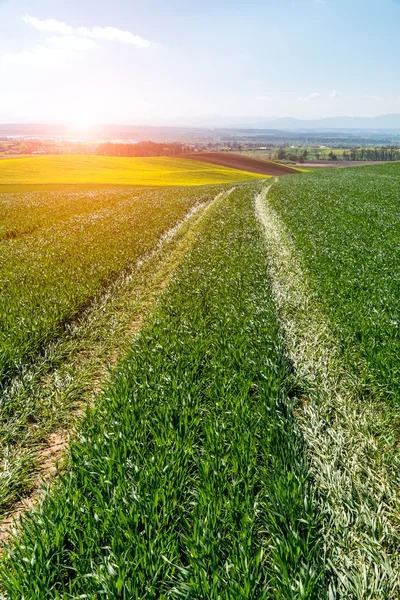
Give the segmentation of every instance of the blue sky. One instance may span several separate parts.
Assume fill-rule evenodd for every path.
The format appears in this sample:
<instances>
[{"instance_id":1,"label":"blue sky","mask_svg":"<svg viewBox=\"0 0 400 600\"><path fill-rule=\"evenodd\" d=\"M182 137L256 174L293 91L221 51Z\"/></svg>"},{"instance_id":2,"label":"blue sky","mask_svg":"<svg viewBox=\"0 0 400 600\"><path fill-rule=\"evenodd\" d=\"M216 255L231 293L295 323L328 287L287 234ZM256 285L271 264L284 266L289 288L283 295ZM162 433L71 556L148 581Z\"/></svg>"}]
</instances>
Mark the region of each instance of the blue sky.
<instances>
[{"instance_id":1,"label":"blue sky","mask_svg":"<svg viewBox=\"0 0 400 600\"><path fill-rule=\"evenodd\" d=\"M398 40L400 21L400 1L390 0L197 0L0 0L0 121L30 120L75 122L176 123L194 122L194 117L221 115L229 117L254 116L268 117L285 116L308 118L341 115L370 116L400 111L400 47Z\"/></svg>"}]
</instances>

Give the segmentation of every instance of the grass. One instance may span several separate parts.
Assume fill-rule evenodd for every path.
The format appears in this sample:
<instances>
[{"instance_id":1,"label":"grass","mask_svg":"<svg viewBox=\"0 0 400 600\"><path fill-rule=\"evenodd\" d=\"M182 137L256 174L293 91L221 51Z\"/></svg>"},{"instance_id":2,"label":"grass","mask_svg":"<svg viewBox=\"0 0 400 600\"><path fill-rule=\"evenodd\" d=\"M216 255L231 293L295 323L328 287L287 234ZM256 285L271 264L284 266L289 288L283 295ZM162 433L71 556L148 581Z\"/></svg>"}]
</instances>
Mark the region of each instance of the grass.
<instances>
[{"instance_id":1,"label":"grass","mask_svg":"<svg viewBox=\"0 0 400 600\"><path fill-rule=\"evenodd\" d=\"M0 164L0 185L16 185L93 184L144 186L194 186L237 182L266 177L255 174L184 159L160 158L124 158L93 156L84 155L80 156L71 155L2 160Z\"/></svg>"},{"instance_id":2,"label":"grass","mask_svg":"<svg viewBox=\"0 0 400 600\"><path fill-rule=\"evenodd\" d=\"M290 372L284 358L266 268L263 237L254 213L255 186L244 186L222 197L202 218L194 243L161 300L148 326L137 339L97 406L89 410L71 447L69 470L33 515L23 521L20 541L14 542L1 568L1 582L10 600L76 598L237 598L323 598L325 590L322 550L318 542L318 521L313 507L303 443L289 408Z\"/></svg>"},{"instance_id":3,"label":"grass","mask_svg":"<svg viewBox=\"0 0 400 600\"><path fill-rule=\"evenodd\" d=\"M16 501L31 491L36 475L37 454L51 432L68 429L75 418L70 412L81 406L85 395L92 393L107 374L106 364L127 349L127 342L146 311L144 306L154 293L154 282L163 262L171 260L174 241L182 234L181 222L188 218L190 222L223 188L212 186L193 189L153 190L121 189L24 193L0 195L3 223L1 247L0 276L8 291L1 299L3 327L0 336L1 378L0 477L0 514L12 509Z\"/></svg>"}]
</instances>

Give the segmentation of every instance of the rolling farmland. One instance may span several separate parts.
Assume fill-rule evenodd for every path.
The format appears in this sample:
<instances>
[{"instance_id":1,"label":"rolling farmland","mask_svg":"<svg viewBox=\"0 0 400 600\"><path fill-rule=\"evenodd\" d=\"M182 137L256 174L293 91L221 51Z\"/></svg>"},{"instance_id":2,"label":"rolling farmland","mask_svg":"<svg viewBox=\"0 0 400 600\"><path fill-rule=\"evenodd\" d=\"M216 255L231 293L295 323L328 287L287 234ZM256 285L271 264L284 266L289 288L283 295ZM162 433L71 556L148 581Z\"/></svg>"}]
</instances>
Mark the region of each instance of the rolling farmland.
<instances>
[{"instance_id":1,"label":"rolling farmland","mask_svg":"<svg viewBox=\"0 0 400 600\"><path fill-rule=\"evenodd\" d=\"M281 180L272 187L264 201L272 231L280 231L279 250L272 248L272 271L276 282L275 297L286 339L287 352L296 369L306 402L300 404L297 415L306 439L316 495L324 518L321 525L321 533L332 550L331 562L337 583L338 597L397 598L400 592L399 572L400 560L399 516L400 512L399 393L398 381L399 355L398 323L399 299L398 275L400 227L398 209L400 166L389 165L313 173L306 177Z\"/></svg>"},{"instance_id":2,"label":"rolling farmland","mask_svg":"<svg viewBox=\"0 0 400 600\"><path fill-rule=\"evenodd\" d=\"M50 433L68 427L70 409L76 406L85 390L94 388L92 380L99 380L98 369L106 354L115 352L126 329L131 329L143 296L157 269L158 254L168 247L185 219L192 219L222 190L218 185L196 188L151 189L71 190L8 193L0 195L1 212L3 216L1 234L0 280L1 284L0 383L2 398L1 443L0 447L2 484L0 488L0 510L4 510L30 489L37 456L35 450L43 444Z\"/></svg>"},{"instance_id":3,"label":"rolling farmland","mask_svg":"<svg viewBox=\"0 0 400 600\"><path fill-rule=\"evenodd\" d=\"M86 417L81 432L71 450L71 473L40 509L40 521L24 526L22 545L4 567L3 576L10 598L59 598L71 595L167 598L171 595L201 598L235 597L286 597L289 587L310 597L323 587L323 573L309 488L302 441L286 403L288 375L280 344L263 256L263 240L253 210L254 189L250 188L225 194L203 221L198 237L146 329L137 341L96 408ZM34 565L27 578L25 560Z\"/></svg>"},{"instance_id":4,"label":"rolling farmland","mask_svg":"<svg viewBox=\"0 0 400 600\"><path fill-rule=\"evenodd\" d=\"M266 176L275 176L292 175L298 173L298 169L269 161L243 155L232 153L210 152L188 154L185 158L191 161L198 161L202 163L219 165L223 167L237 169Z\"/></svg>"},{"instance_id":5,"label":"rolling farmland","mask_svg":"<svg viewBox=\"0 0 400 600\"><path fill-rule=\"evenodd\" d=\"M394 599L400 596L400 510L398 278L400 228L398 206L399 164L305 173L275 179L186 159L114 159L95 157L33 158L29 170L22 159L0 164L0 264L1 306L0 369L2 397L0 511L4 517L37 488L42 453L53 433L74 431L69 444L65 441L62 473L19 525L0 561L0 589L8 599L133 598Z\"/></svg>"},{"instance_id":6,"label":"rolling farmland","mask_svg":"<svg viewBox=\"0 0 400 600\"><path fill-rule=\"evenodd\" d=\"M246 173L236 169L201 163L189 160L165 158L121 158L94 156L75 156L48 156L23 159L10 159L0 162L0 186L7 185L95 184L102 185L166 186L190 186L239 182L261 177L255 173Z\"/></svg>"},{"instance_id":7,"label":"rolling farmland","mask_svg":"<svg viewBox=\"0 0 400 600\"><path fill-rule=\"evenodd\" d=\"M197 203L204 201L209 197L207 192L191 191L183 192L175 190L141 192L137 190L92 192L50 192L46 194L24 193L2 195L0 199L6 217L3 223L0 271L4 293L0 301L2 319L1 326L0 382L12 375L21 360L35 352L49 339L55 336L65 322L72 318L93 296L97 291L131 263L136 260ZM32 205L32 219L27 220L24 215L28 205Z\"/></svg>"},{"instance_id":8,"label":"rolling farmland","mask_svg":"<svg viewBox=\"0 0 400 600\"><path fill-rule=\"evenodd\" d=\"M398 212L400 164L363 167L352 171L346 169L336 173L325 172L297 180L293 188L288 180L282 180L271 190L270 201L294 236L297 246L302 253L319 296L326 306L348 361L357 371L361 360L367 365L368 382L385 396L390 405L398 406L400 399L400 367L399 308L400 216Z\"/></svg>"}]
</instances>

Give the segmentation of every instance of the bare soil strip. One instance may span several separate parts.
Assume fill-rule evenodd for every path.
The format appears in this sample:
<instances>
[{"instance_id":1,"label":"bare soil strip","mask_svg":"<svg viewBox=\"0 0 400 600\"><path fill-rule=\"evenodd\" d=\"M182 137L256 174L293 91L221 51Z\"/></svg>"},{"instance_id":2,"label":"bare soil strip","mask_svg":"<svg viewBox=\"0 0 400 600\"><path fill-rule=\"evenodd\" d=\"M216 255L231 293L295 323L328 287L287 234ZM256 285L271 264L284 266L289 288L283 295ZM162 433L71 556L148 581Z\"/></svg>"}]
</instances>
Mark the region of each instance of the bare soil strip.
<instances>
[{"instance_id":1,"label":"bare soil strip","mask_svg":"<svg viewBox=\"0 0 400 600\"><path fill-rule=\"evenodd\" d=\"M184 158L212 164L258 174L272 176L292 175L298 173L295 169L282 165L267 161L233 153L225 153L212 152L208 153L195 153L182 156Z\"/></svg>"},{"instance_id":2,"label":"bare soil strip","mask_svg":"<svg viewBox=\"0 0 400 600\"><path fill-rule=\"evenodd\" d=\"M95 306L89 307L78 322L73 324L72 336L80 339L80 345L76 352L69 356L64 366L68 381L63 382L58 368L52 373L46 373L39 382L42 391L51 397L63 393L62 387L64 382L66 394L75 383L68 378L72 366L76 371L76 380L83 371L91 382L87 390L82 392L79 405L70 414L69 427L53 432L41 447L33 450L27 448L26 452L35 454L35 472L33 476L33 483L28 494L13 505L0 522L0 543L5 543L18 528L20 517L40 500L44 488L49 485L65 463L70 436L73 435L86 406L94 402L97 396L109 380L112 368L128 351L133 337L139 333L159 297L176 271L180 261L194 241L202 219L217 202L227 197L236 188L220 193L210 202L199 204L192 208L184 219L162 236L154 250L140 260L132 272L123 274L96 302ZM18 388L17 382L13 381L14 388ZM32 376L28 372L27 380Z\"/></svg>"},{"instance_id":3,"label":"bare soil strip","mask_svg":"<svg viewBox=\"0 0 400 600\"><path fill-rule=\"evenodd\" d=\"M309 278L290 236L278 216L268 204L268 185L256 199L256 213L265 232L273 292L284 335L288 357L292 361L300 388L305 391L294 411L305 436L318 509L321 515L321 528L326 550L326 559L332 575L329 598L374 599L394 599L400 596L400 451L393 431L388 426L383 402L363 389L362 383L353 377L343 363L327 317L313 296Z\"/></svg>"}]
</instances>

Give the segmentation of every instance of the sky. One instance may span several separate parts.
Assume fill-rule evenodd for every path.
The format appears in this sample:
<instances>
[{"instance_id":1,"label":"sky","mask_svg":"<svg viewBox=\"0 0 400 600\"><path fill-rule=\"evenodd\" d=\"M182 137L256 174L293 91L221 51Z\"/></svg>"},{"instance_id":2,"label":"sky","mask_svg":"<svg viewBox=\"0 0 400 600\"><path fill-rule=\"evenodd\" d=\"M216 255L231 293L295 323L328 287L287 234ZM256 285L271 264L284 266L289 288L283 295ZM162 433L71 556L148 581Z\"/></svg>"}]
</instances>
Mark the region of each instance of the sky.
<instances>
[{"instance_id":1,"label":"sky","mask_svg":"<svg viewBox=\"0 0 400 600\"><path fill-rule=\"evenodd\" d=\"M199 124L218 116L240 121L240 117L269 118L279 117L320 118L331 116L373 116L400 111L400 46L398 39L400 20L400 0L112 0L0 0L0 122L66 122L83 125L94 123L157 124Z\"/></svg>"}]
</instances>

